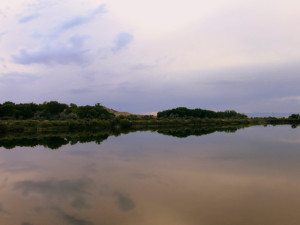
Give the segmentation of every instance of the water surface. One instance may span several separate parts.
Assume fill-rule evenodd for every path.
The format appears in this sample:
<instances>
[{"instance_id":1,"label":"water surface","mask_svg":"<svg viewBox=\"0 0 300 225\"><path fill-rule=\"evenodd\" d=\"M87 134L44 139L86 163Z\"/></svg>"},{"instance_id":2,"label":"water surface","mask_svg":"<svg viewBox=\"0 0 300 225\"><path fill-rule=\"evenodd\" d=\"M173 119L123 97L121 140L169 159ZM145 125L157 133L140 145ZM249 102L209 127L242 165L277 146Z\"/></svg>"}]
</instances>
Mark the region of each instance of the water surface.
<instances>
[{"instance_id":1,"label":"water surface","mask_svg":"<svg viewBox=\"0 0 300 225\"><path fill-rule=\"evenodd\" d=\"M234 133L214 133L202 136L191 136L183 138L162 135L155 132L136 132L116 137L111 136L99 144L93 142L87 143L67 144L55 150L41 146L33 147L16 147L10 150L0 147L0 224L11 225L100 225L104 224L145 225L220 225L260 224L265 225L300 225L300 202L300 129L292 129L288 126L268 127L253 127L240 130Z\"/></svg>"}]
</instances>

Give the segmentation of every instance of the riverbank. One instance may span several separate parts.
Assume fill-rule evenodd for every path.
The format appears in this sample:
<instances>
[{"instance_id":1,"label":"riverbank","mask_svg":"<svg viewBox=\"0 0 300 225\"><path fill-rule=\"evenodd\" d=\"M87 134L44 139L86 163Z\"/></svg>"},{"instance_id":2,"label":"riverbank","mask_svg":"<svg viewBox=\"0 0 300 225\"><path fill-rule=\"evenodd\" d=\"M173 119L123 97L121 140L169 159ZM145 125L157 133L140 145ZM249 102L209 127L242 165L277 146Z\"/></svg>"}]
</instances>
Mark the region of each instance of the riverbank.
<instances>
[{"instance_id":1,"label":"riverbank","mask_svg":"<svg viewBox=\"0 0 300 225\"><path fill-rule=\"evenodd\" d=\"M265 125L280 125L287 124L296 127L300 124L300 119L282 118L255 118L233 119L201 119L197 118L179 119L158 119L154 117L129 119L120 117L108 120L94 119L60 120L0 120L0 133L4 134L7 133L30 133L53 132L91 131L95 132L102 130L109 130L111 131L123 129L128 129L141 130L153 128L181 128L188 127L192 128L211 127L233 126L240 125L244 126Z\"/></svg>"}]
</instances>

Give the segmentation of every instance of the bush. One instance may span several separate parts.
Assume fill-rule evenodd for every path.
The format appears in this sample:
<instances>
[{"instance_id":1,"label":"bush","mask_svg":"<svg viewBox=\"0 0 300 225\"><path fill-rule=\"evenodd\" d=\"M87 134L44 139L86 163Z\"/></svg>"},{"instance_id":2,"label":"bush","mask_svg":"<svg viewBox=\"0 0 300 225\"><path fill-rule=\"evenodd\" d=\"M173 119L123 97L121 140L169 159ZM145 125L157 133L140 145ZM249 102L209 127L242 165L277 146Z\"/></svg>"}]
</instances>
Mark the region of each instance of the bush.
<instances>
[{"instance_id":1,"label":"bush","mask_svg":"<svg viewBox=\"0 0 300 225\"><path fill-rule=\"evenodd\" d=\"M120 119L120 123L119 121L121 128L130 128L131 126L131 122L127 119Z\"/></svg>"}]
</instances>

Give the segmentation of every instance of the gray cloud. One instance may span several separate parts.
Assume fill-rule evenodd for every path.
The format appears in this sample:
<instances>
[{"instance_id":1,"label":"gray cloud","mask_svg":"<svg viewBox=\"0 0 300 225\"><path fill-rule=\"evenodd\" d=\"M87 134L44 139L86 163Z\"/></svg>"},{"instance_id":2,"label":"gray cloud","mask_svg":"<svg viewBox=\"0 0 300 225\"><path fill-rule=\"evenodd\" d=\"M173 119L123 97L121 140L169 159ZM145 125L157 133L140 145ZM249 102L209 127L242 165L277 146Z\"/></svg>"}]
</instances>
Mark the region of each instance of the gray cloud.
<instances>
[{"instance_id":1,"label":"gray cloud","mask_svg":"<svg viewBox=\"0 0 300 225\"><path fill-rule=\"evenodd\" d=\"M156 65L152 64L153 65L143 64L136 64L130 67L131 70L147 70L152 69L156 67Z\"/></svg>"},{"instance_id":2,"label":"gray cloud","mask_svg":"<svg viewBox=\"0 0 300 225\"><path fill-rule=\"evenodd\" d=\"M38 1L27 3L26 6L27 6L29 10L39 11L50 8L58 4L61 4L61 0L50 0L52 1L46 0L36 0Z\"/></svg>"},{"instance_id":3,"label":"gray cloud","mask_svg":"<svg viewBox=\"0 0 300 225\"><path fill-rule=\"evenodd\" d=\"M2 16L2 18L6 18L6 16L0 9L0 16Z\"/></svg>"},{"instance_id":4,"label":"gray cloud","mask_svg":"<svg viewBox=\"0 0 300 225\"><path fill-rule=\"evenodd\" d=\"M2 39L5 34L6 36L6 32L0 32L0 41Z\"/></svg>"},{"instance_id":5,"label":"gray cloud","mask_svg":"<svg viewBox=\"0 0 300 225\"><path fill-rule=\"evenodd\" d=\"M34 74L24 73L15 72L11 72L11 73L0 74L0 79L1 83L10 84L27 84L39 79L39 77L38 76Z\"/></svg>"},{"instance_id":6,"label":"gray cloud","mask_svg":"<svg viewBox=\"0 0 300 225\"><path fill-rule=\"evenodd\" d=\"M114 195L117 199L117 201L119 208L123 211L130 211L134 209L135 208L135 204L129 196L123 193L119 192L115 192Z\"/></svg>"},{"instance_id":7,"label":"gray cloud","mask_svg":"<svg viewBox=\"0 0 300 225\"><path fill-rule=\"evenodd\" d=\"M228 94L235 95L238 97L238 95L244 96L248 96L254 98L278 98L293 95L297 95L300 93L297 87L297 83L300 81L300 77L298 75L300 72L300 66L293 64L288 65L273 65L262 67L255 67L241 68L228 70L222 71L224 72L219 71L220 75L217 76L219 80L213 81L208 83L216 89L219 89ZM221 76L221 72L224 77L238 77L234 80L233 78L225 79L220 78ZM291 82L292 79L295 82Z\"/></svg>"},{"instance_id":8,"label":"gray cloud","mask_svg":"<svg viewBox=\"0 0 300 225\"><path fill-rule=\"evenodd\" d=\"M252 3L248 2L241 6L229 6L216 13L209 13L204 17L179 26L175 22L173 31L164 31L157 20L149 20L148 26L158 22L158 28L145 26L143 22L130 20L141 11L127 9L123 20L120 24L114 13L108 14L108 20L98 21L104 14L105 6L94 7L92 2L81 5L83 1L67 1L62 4L60 0L32 0L33 5L26 12L29 17L20 18L30 21L35 12L41 15L35 22L25 24L15 24L15 15L22 12L13 10L9 20L4 20L4 25L0 31L7 31L7 35L0 37L3 48L1 59L5 57L7 68L0 64L1 70L5 71L0 74L0 92L2 100L23 101L43 101L51 99L85 105L94 104L100 100L103 104L122 111L129 111L134 113L151 112L179 106L206 108L216 110L234 109L242 112L287 110L289 112L296 112L300 110L298 98L300 94L298 86L300 69L295 66L287 65L269 65L264 68L257 64L296 60L299 55L297 42L298 26L296 7L285 7L293 10L272 11L276 8L249 8ZM117 2L109 6L115 10L122 10ZM40 39L34 39L31 32L40 32ZM257 62L256 66L234 69L237 65L254 65ZM55 25L52 19L43 15L57 15ZM39 71L40 75L25 73L23 71ZM73 35L82 29L86 35ZM148 43L155 39L155 48ZM29 66L15 66L11 62ZM197 70L201 68L218 68L218 69ZM222 65L228 68L232 65L232 69L221 69ZM118 33L120 28L127 32ZM101 46L101 54L96 53ZM154 59L162 59L157 64ZM178 38L169 39L176 34ZM131 51L122 51L129 47ZM20 73L9 73L14 70ZM138 40L137 46L134 40ZM45 65L50 67L40 67Z\"/></svg>"},{"instance_id":9,"label":"gray cloud","mask_svg":"<svg viewBox=\"0 0 300 225\"><path fill-rule=\"evenodd\" d=\"M155 78L143 76L143 80L138 80L120 84L115 88L117 96L108 100L110 107L124 111L137 112L147 112L163 110L175 107L182 106L193 108L203 108L215 110L220 110L233 109L242 112L284 112L285 109L288 113L300 111L300 101L295 102L300 94L299 88L300 76L300 66L296 63L291 64L256 66L249 67L201 71L179 74L175 73L171 74L158 74Z\"/></svg>"},{"instance_id":10,"label":"gray cloud","mask_svg":"<svg viewBox=\"0 0 300 225\"><path fill-rule=\"evenodd\" d=\"M86 23L90 22L95 16L99 14L106 13L106 6L107 5L103 4L101 5L91 13L85 16L76 16L70 19L65 21L58 29L58 32L62 32L70 29L74 27L79 26Z\"/></svg>"},{"instance_id":11,"label":"gray cloud","mask_svg":"<svg viewBox=\"0 0 300 225\"><path fill-rule=\"evenodd\" d=\"M78 89L74 89L68 90L68 93L72 94L81 95L79 94L84 94L92 92L93 91L89 88L80 88Z\"/></svg>"},{"instance_id":12,"label":"gray cloud","mask_svg":"<svg viewBox=\"0 0 300 225\"><path fill-rule=\"evenodd\" d=\"M254 110L263 111L282 111L282 105L278 101L284 97L300 95L299 89L296 84L300 82L299 72L300 74L300 66L291 64L289 65L273 65L262 67L254 67L242 68L220 71L215 74L216 79L213 80L205 84L208 91L208 96L205 96L206 101L211 101L211 104L207 103L212 107L216 108L216 104L223 109L230 107L234 107L247 112ZM290 104L287 108L295 110L300 109L299 106ZM195 85L200 85L201 81L195 83ZM252 110L251 107L255 107ZM287 100L285 103L288 104Z\"/></svg>"},{"instance_id":13,"label":"gray cloud","mask_svg":"<svg viewBox=\"0 0 300 225\"><path fill-rule=\"evenodd\" d=\"M114 43L114 47L112 49L113 52L118 52L120 50L124 48L133 41L133 35L131 33L125 32L120 32L117 36Z\"/></svg>"},{"instance_id":14,"label":"gray cloud","mask_svg":"<svg viewBox=\"0 0 300 225\"><path fill-rule=\"evenodd\" d=\"M90 59L87 54L88 49L82 49L83 43L86 38L85 36L74 36L70 38L69 42L72 46L67 46L66 44L56 43L56 45L49 46L45 46L37 50L33 51L28 50L24 49L20 50L19 55L12 55L12 59L14 63L26 65L35 64L42 64L47 65L60 64L64 65L71 64L75 64L81 66L85 66L90 63Z\"/></svg>"},{"instance_id":15,"label":"gray cloud","mask_svg":"<svg viewBox=\"0 0 300 225\"><path fill-rule=\"evenodd\" d=\"M88 22L93 18L91 17L83 17L77 16L79 17L75 17L63 23L60 29L63 30L67 30L72 28L76 26L78 26Z\"/></svg>"},{"instance_id":16,"label":"gray cloud","mask_svg":"<svg viewBox=\"0 0 300 225\"><path fill-rule=\"evenodd\" d=\"M97 15L98 14L107 13L106 5L105 4L101 4L99 7L94 10L93 11L91 14L93 16Z\"/></svg>"},{"instance_id":17,"label":"gray cloud","mask_svg":"<svg viewBox=\"0 0 300 225\"><path fill-rule=\"evenodd\" d=\"M21 17L23 18L19 19L19 23L26 23L31 21L39 17L41 15L39 14L33 14L25 17Z\"/></svg>"},{"instance_id":18,"label":"gray cloud","mask_svg":"<svg viewBox=\"0 0 300 225\"><path fill-rule=\"evenodd\" d=\"M62 22L51 29L47 29L45 33L42 33L40 29L38 30L40 31L34 31L31 36L32 37L38 39L44 38L48 41L50 40L52 41L58 39L61 34L76 27L86 24L92 21L99 14L103 14L107 12L105 4L102 4L94 10L84 15L71 16L69 19L62 19ZM48 4L46 2L45 4L41 4L41 8ZM31 16L30 18L29 16L28 20L31 20ZM27 18L25 16L25 22ZM52 5L48 6L51 8ZM60 4L60 2L57 3Z\"/></svg>"},{"instance_id":19,"label":"gray cloud","mask_svg":"<svg viewBox=\"0 0 300 225\"><path fill-rule=\"evenodd\" d=\"M87 38L88 40L88 36L82 35L72 35L74 36L70 37L69 41L72 45L73 46L75 47L73 48L79 48L83 47L84 42Z\"/></svg>"},{"instance_id":20,"label":"gray cloud","mask_svg":"<svg viewBox=\"0 0 300 225\"><path fill-rule=\"evenodd\" d=\"M26 50L21 50L18 56L13 56L13 60L15 63L27 65L30 64L43 64L47 65L60 64L71 64L86 65L89 61L85 56L85 52L86 54L87 50L81 50L81 51L73 48L68 48L64 47L60 48L44 48L37 51L33 51L29 52Z\"/></svg>"}]
</instances>

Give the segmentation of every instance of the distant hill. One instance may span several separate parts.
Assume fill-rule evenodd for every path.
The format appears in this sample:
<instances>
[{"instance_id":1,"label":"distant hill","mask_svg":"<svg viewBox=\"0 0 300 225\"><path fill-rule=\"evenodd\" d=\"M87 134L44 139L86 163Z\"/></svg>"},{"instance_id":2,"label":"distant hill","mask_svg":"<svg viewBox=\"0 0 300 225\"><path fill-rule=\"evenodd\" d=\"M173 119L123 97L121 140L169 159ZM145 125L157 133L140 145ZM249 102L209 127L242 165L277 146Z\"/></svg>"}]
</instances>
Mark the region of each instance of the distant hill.
<instances>
[{"instance_id":1,"label":"distant hill","mask_svg":"<svg viewBox=\"0 0 300 225\"><path fill-rule=\"evenodd\" d=\"M127 116L134 115L139 116L137 114L133 114L128 112L120 112L113 109L108 108L104 106L103 106L107 111L115 115L116 116Z\"/></svg>"}]
</instances>

